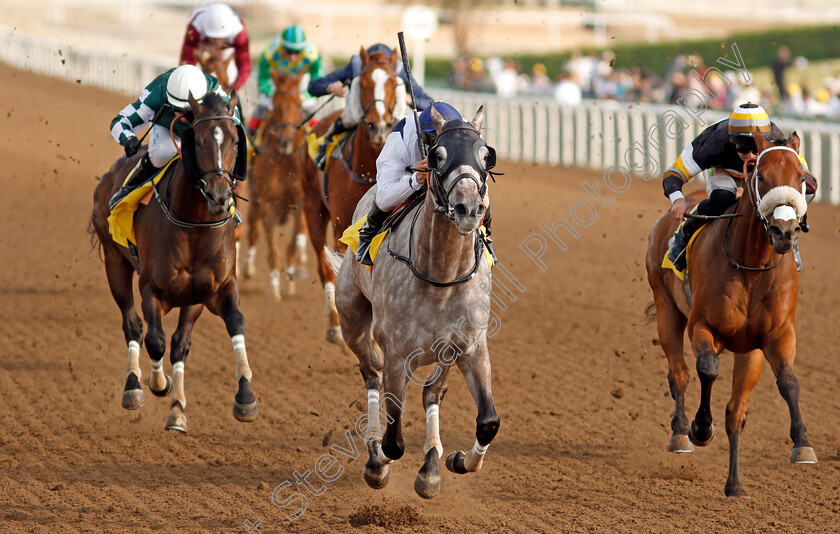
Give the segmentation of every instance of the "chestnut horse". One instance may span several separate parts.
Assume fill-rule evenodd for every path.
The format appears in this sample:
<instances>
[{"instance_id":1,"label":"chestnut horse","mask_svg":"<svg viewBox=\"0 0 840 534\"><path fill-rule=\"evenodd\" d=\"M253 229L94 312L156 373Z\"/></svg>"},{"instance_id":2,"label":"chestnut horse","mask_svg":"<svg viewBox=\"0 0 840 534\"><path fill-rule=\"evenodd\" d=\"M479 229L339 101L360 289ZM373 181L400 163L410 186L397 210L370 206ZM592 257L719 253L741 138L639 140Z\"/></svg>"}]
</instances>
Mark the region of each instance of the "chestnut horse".
<instances>
[{"instance_id":1,"label":"chestnut horse","mask_svg":"<svg viewBox=\"0 0 840 534\"><path fill-rule=\"evenodd\" d=\"M303 144L303 130L299 128L301 121L301 101L299 89L301 74L293 77L289 74L272 71L276 90L273 96L273 109L261 126L260 152L254 155L251 167L251 201L249 215L249 247L246 257L245 276L250 279L255 273L255 257L260 221L265 229L269 252L268 258L272 294L277 301L281 299L281 256L275 240L274 231L276 227L285 223L288 218L292 218L293 226L287 249L286 267L287 289L290 296L295 293L294 278L305 276L306 250L307 238L303 219L301 186L298 178L300 163L295 151Z\"/></svg>"},{"instance_id":2,"label":"chestnut horse","mask_svg":"<svg viewBox=\"0 0 840 534\"><path fill-rule=\"evenodd\" d=\"M405 88L395 71L397 58L395 50L388 58L383 52L367 53L363 46L360 51L363 68L360 75L353 82L345 103L350 112L359 118L357 128L347 133L348 139L341 149L334 150L326 172L320 172L309 156L306 144L298 151L302 170L301 181L303 189L306 223L317 260L319 278L325 290L327 323L326 340L340 344L341 338L338 315L335 306L335 277L326 260L324 249L327 238L327 225L332 222L336 245L341 252L347 247L337 240L350 224L355 207L363 195L376 182L376 160L395 123L405 114ZM321 136L342 112L336 112L318 122L314 128L317 135Z\"/></svg>"},{"instance_id":3,"label":"chestnut horse","mask_svg":"<svg viewBox=\"0 0 840 534\"><path fill-rule=\"evenodd\" d=\"M739 442L746 421L748 396L759 379L763 357L767 359L776 378L779 392L788 405L791 421L790 433L794 446L790 459L794 463L816 463L816 457L807 437L799 406L799 385L793 370L796 346L794 320L798 291L798 272L791 251L798 239L799 223L807 208L803 190L804 170L797 156L801 140L794 133L785 141L769 142L760 135L755 136L759 155L752 174L745 183L745 192L732 210L737 217L712 221L695 239L688 262L688 284L681 281L672 271L663 269L661 263L677 223L668 213L658 220L650 233L646 264L648 279L654 295L659 338L669 364L668 381L676 405L671 427L673 432L668 448L670 452L692 452L695 446L706 446L715 435L710 406L711 389L718 374L720 352L725 349L734 353L734 372L731 398L726 408L726 429L729 440L730 464L724 493L730 497L747 496L739 474ZM683 338L686 326L696 360L696 367L701 386L700 406L690 426L685 411L689 374L683 354Z\"/></svg>"},{"instance_id":4,"label":"chestnut horse","mask_svg":"<svg viewBox=\"0 0 840 534\"><path fill-rule=\"evenodd\" d=\"M128 364L124 374L125 382L122 404L125 409L138 409L144 404L139 361L139 351L143 325L134 308L133 286L134 272L138 270L142 312L148 327L145 343L152 365L148 388L157 396L166 396L172 391L171 409L165 428L186 432L184 366L189 350L193 325L205 307L223 319L232 342L236 363L235 372L238 388L234 404L234 416L241 421L253 421L257 415L257 402L250 386L252 376L245 349L245 318L239 310L239 293L235 272L234 233L231 210L237 181L244 178L247 165L243 129L235 122L234 113L238 98L235 94L228 103L216 92L206 94L201 105L190 95L189 102L194 120L181 139L183 157L173 165L174 170L164 177L155 189L155 199L147 205L140 205L134 217L134 223L139 263L135 264L126 249L114 242L109 232L109 200L143 153L130 158L120 157L101 178L94 192L94 206L91 222L103 250L107 279L114 299L121 310L123 330L128 349ZM170 357L174 380L164 374L162 360L167 346L161 320L174 306L180 308L177 330L172 336Z\"/></svg>"},{"instance_id":5,"label":"chestnut horse","mask_svg":"<svg viewBox=\"0 0 840 534\"><path fill-rule=\"evenodd\" d=\"M218 80L221 87L226 93L230 94L231 87L228 69L234 57L232 53L225 56L225 50L213 48L199 48L197 55L198 66L204 73L213 76Z\"/></svg>"}]
</instances>

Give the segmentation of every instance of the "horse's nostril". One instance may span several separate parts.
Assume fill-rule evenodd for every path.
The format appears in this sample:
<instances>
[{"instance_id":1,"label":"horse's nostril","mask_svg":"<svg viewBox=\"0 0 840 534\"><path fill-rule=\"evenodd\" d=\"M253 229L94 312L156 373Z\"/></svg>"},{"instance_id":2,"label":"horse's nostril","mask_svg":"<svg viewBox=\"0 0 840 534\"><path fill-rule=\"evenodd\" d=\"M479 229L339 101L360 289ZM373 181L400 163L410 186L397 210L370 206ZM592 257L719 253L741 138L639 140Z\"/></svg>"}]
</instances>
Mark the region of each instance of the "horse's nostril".
<instances>
[{"instance_id":1,"label":"horse's nostril","mask_svg":"<svg viewBox=\"0 0 840 534\"><path fill-rule=\"evenodd\" d=\"M466 215L468 211L464 203L459 203L454 206L454 210L456 215L461 217Z\"/></svg>"}]
</instances>

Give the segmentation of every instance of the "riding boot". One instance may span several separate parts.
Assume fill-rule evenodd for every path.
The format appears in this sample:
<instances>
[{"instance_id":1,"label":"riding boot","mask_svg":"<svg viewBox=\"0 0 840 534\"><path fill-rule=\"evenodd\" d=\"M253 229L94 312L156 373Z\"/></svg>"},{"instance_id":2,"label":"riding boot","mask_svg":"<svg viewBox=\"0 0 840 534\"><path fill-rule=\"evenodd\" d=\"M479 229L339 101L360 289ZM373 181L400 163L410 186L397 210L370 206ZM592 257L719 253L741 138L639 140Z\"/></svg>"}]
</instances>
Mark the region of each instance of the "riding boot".
<instances>
[{"instance_id":1,"label":"riding boot","mask_svg":"<svg viewBox=\"0 0 840 534\"><path fill-rule=\"evenodd\" d=\"M682 272L686 267L686 251L688 243L694 234L704 223L701 219L688 218L682 222L669 242L668 257L677 269ZM691 212L696 213L697 207Z\"/></svg>"},{"instance_id":2,"label":"riding boot","mask_svg":"<svg viewBox=\"0 0 840 534\"><path fill-rule=\"evenodd\" d=\"M152 164L148 154L149 153L145 153L126 179L122 186L111 198L109 202L109 207L111 210L122 200L135 189L154 175L160 169Z\"/></svg>"},{"instance_id":3,"label":"riding boot","mask_svg":"<svg viewBox=\"0 0 840 534\"><path fill-rule=\"evenodd\" d=\"M800 223L799 224L801 232L806 233L808 233L810 229L807 219L808 214L806 212L801 219Z\"/></svg>"},{"instance_id":4,"label":"riding boot","mask_svg":"<svg viewBox=\"0 0 840 534\"><path fill-rule=\"evenodd\" d=\"M489 206L486 209L483 224L485 231L484 239L485 245L492 259L494 266L498 261L493 248L491 236L492 232L491 229L491 225L492 217Z\"/></svg>"},{"instance_id":5,"label":"riding boot","mask_svg":"<svg viewBox=\"0 0 840 534\"><path fill-rule=\"evenodd\" d=\"M374 203L370 211L364 224L359 232L359 242L356 253L356 258L361 264L365 265L372 266L373 262L369 255L369 250L373 239L379 232L382 225L390 214L390 212L380 210Z\"/></svg>"},{"instance_id":6,"label":"riding boot","mask_svg":"<svg viewBox=\"0 0 840 534\"><path fill-rule=\"evenodd\" d=\"M334 137L347 131L348 129L344 124L341 117L338 117L325 133L323 139L319 145L317 153L314 159L314 163L322 172L326 166L326 150L334 138Z\"/></svg>"}]
</instances>

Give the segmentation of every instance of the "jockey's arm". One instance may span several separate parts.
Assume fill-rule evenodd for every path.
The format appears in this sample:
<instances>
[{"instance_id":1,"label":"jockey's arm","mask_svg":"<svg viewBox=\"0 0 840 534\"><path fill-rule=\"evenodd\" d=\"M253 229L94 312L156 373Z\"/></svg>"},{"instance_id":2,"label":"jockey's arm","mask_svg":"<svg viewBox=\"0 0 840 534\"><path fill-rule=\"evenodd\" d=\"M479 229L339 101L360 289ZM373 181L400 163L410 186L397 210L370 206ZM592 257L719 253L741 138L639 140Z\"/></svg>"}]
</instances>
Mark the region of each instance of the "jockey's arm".
<instances>
[{"instance_id":1,"label":"jockey's arm","mask_svg":"<svg viewBox=\"0 0 840 534\"><path fill-rule=\"evenodd\" d=\"M329 94L328 86L335 81L339 81L345 84L352 80L353 74L352 62L349 62L347 65L330 73L320 78L314 79L308 84L308 92L313 96L324 96Z\"/></svg>"},{"instance_id":2,"label":"jockey's arm","mask_svg":"<svg viewBox=\"0 0 840 534\"><path fill-rule=\"evenodd\" d=\"M267 48L261 56L258 71L258 76L257 80L258 90L261 95L271 96L273 88L271 77L271 66L268 59L269 51Z\"/></svg>"},{"instance_id":3,"label":"jockey's arm","mask_svg":"<svg viewBox=\"0 0 840 534\"><path fill-rule=\"evenodd\" d=\"M376 204L383 212L392 209L407 198L414 192L422 188L422 184L418 183L416 174L410 170L421 158L417 144L417 138L412 128L396 128L388 137L376 162L377 172L377 183Z\"/></svg>"},{"instance_id":4,"label":"jockey's arm","mask_svg":"<svg viewBox=\"0 0 840 534\"><path fill-rule=\"evenodd\" d=\"M414 95L412 96L416 99L416 103L412 102L412 107L418 111L422 111L431 105L432 99L425 91L421 85L412 77L412 84ZM408 80L404 69L402 69L400 75L404 82L407 84ZM408 90L408 85L406 85L406 90Z\"/></svg>"},{"instance_id":5,"label":"jockey's arm","mask_svg":"<svg viewBox=\"0 0 840 534\"><path fill-rule=\"evenodd\" d=\"M252 68L249 50L249 42L247 33L244 28L236 37L233 42L234 51L234 59L238 72L236 80L230 86L237 91L241 91L249 76Z\"/></svg>"},{"instance_id":6,"label":"jockey's arm","mask_svg":"<svg viewBox=\"0 0 840 534\"><path fill-rule=\"evenodd\" d=\"M179 64L190 64L195 65L197 62L197 50L201 35L191 23L187 28L187 29L182 47Z\"/></svg>"},{"instance_id":7,"label":"jockey's arm","mask_svg":"<svg viewBox=\"0 0 840 534\"><path fill-rule=\"evenodd\" d=\"M144 127L147 123L153 119L156 112L160 107L149 100L150 93L147 87L143 92L138 100L124 108L111 122L111 135L120 145L125 146L129 139L136 137L136 133Z\"/></svg>"}]
</instances>

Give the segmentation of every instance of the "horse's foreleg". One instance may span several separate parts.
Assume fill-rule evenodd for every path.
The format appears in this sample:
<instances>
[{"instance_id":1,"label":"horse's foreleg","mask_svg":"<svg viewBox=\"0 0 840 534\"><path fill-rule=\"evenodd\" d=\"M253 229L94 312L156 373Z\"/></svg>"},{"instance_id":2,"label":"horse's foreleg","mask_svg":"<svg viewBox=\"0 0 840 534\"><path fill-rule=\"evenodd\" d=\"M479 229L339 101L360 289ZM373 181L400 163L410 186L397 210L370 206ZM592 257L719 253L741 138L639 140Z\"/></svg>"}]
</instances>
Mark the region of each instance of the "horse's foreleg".
<instances>
[{"instance_id":1,"label":"horse's foreleg","mask_svg":"<svg viewBox=\"0 0 840 534\"><path fill-rule=\"evenodd\" d=\"M264 213L262 218L264 226L267 245L268 243L268 258L270 287L273 298L277 301L281 301L281 259L277 245L276 233L275 229L279 220L273 212L271 213Z\"/></svg>"},{"instance_id":2,"label":"horse's foreleg","mask_svg":"<svg viewBox=\"0 0 840 534\"><path fill-rule=\"evenodd\" d=\"M302 209L298 208L294 218L296 257L296 269L305 269L305 265L308 260L307 251L307 246L308 238L305 219ZM305 276L299 272L296 271L297 276Z\"/></svg>"},{"instance_id":3,"label":"horse's foreleg","mask_svg":"<svg viewBox=\"0 0 840 534\"><path fill-rule=\"evenodd\" d=\"M305 275L306 249L307 240L306 236L303 232L303 223L301 210L297 207L293 207L289 210L292 217L292 229L291 236L288 242L286 253L286 263L287 291L289 295L294 295L296 291L295 279Z\"/></svg>"},{"instance_id":4,"label":"horse's foreleg","mask_svg":"<svg viewBox=\"0 0 840 534\"><path fill-rule=\"evenodd\" d=\"M748 353L735 353L734 358L732 396L726 408L726 429L729 440L730 456L729 472L725 488L725 494L729 497L740 497L748 495L741 481L739 469L739 458L740 438L746 422L748 396L758 381L761 373L763 355L759 349Z\"/></svg>"},{"instance_id":5,"label":"horse's foreleg","mask_svg":"<svg viewBox=\"0 0 840 534\"><path fill-rule=\"evenodd\" d=\"M149 379L149 389L155 396L162 397L168 396L172 388L172 378L166 375L163 370L163 358L166 348L166 340L162 326L161 317L164 312L162 304L150 283L141 289L142 303L142 309L148 328L145 338L145 345L151 361L151 373Z\"/></svg>"},{"instance_id":6,"label":"horse's foreleg","mask_svg":"<svg viewBox=\"0 0 840 534\"><path fill-rule=\"evenodd\" d=\"M790 458L791 463L813 464L817 462L817 457L807 437L807 431L801 413L799 405L800 387L793 370L793 365L795 357L795 334L792 327L788 331L766 344L764 351L767 359L777 379L777 386L781 395L788 405L791 420L790 435L794 445Z\"/></svg>"},{"instance_id":7,"label":"horse's foreleg","mask_svg":"<svg viewBox=\"0 0 840 534\"><path fill-rule=\"evenodd\" d=\"M444 396L447 390L447 377L453 365L445 365L438 363L432 376L426 382L423 393L423 405L425 410L427 430L426 439L423 449L425 457L424 462L415 480L414 488L418 495L429 500L440 492L441 480L438 462L443 454L443 448L440 437L439 418L439 409Z\"/></svg>"},{"instance_id":8,"label":"horse's foreleg","mask_svg":"<svg viewBox=\"0 0 840 534\"><path fill-rule=\"evenodd\" d=\"M667 358L669 370L668 379L671 395L675 402L674 416L671 421L672 434L668 446L668 451L676 453L688 453L694 451L694 446L688 438L689 430L689 421L686 415L686 400L689 383L689 373L683 352L684 334L686 323L685 318L670 298L659 296L656 303L656 316L660 343Z\"/></svg>"},{"instance_id":9,"label":"horse's foreleg","mask_svg":"<svg viewBox=\"0 0 840 534\"><path fill-rule=\"evenodd\" d=\"M329 213L320 201L317 192L311 192L304 197L304 209L306 217L306 222L310 235L310 241L315 251L319 277L325 291L325 314L328 319L328 325L325 336L327 341L340 344L342 340L337 311L335 307L335 277L326 259L324 249L327 237L327 226L329 222Z\"/></svg>"},{"instance_id":10,"label":"horse's foreleg","mask_svg":"<svg viewBox=\"0 0 840 534\"><path fill-rule=\"evenodd\" d=\"M186 306L181 308L176 331L172 334L171 343L170 359L173 370L173 379L172 398L170 410L166 425L166 430L175 430L183 433L187 432L187 418L185 414L186 401L184 384L185 362L188 355L191 343L191 333L194 325L204 308L202 304Z\"/></svg>"},{"instance_id":11,"label":"horse's foreleg","mask_svg":"<svg viewBox=\"0 0 840 534\"><path fill-rule=\"evenodd\" d=\"M472 449L465 454L463 451L456 451L449 455L446 461L447 468L452 472L463 474L480 470L483 464L483 460L490 443L498 432L500 421L494 406L491 387L491 369L486 340L477 347L475 354L471 357L463 353L456 361L465 379L468 387L476 403L478 410L476 430L476 440Z\"/></svg>"},{"instance_id":12,"label":"horse's foreleg","mask_svg":"<svg viewBox=\"0 0 840 534\"><path fill-rule=\"evenodd\" d=\"M365 465L364 477L366 482L371 488L380 489L386 485L389 479L389 465L392 461L400 459L403 455L405 450L405 442L403 438L401 424L401 416L405 408L404 404L407 387L407 377L403 371L402 366L392 360L392 364L384 370L384 397L383 402L387 419L386 428L381 441L377 440L368 440L368 446L369 458ZM369 401L371 398L371 390L369 390ZM369 412L373 408L369 405Z\"/></svg>"},{"instance_id":13,"label":"horse's foreleg","mask_svg":"<svg viewBox=\"0 0 840 534\"><path fill-rule=\"evenodd\" d=\"M228 334L230 335L236 362L235 375L238 385L238 390L234 401L233 413L236 419L242 422L252 422L258 417L258 407L257 400L251 388L252 373L248 361L245 342L245 319L239 308L239 293L237 284L235 279L231 279L221 288L215 300L215 306L210 310L221 316L224 321Z\"/></svg>"},{"instance_id":14,"label":"horse's foreleg","mask_svg":"<svg viewBox=\"0 0 840 534\"><path fill-rule=\"evenodd\" d=\"M705 325L698 323L694 326L694 333L692 339L692 347L696 355L696 368L701 385L701 399L694 421L690 424L689 435L691 442L698 446L704 446L709 444L715 436L715 431L710 404L712 387L719 374L719 359L718 354L721 349L715 341L713 334Z\"/></svg>"},{"instance_id":15,"label":"horse's foreleg","mask_svg":"<svg viewBox=\"0 0 840 534\"><path fill-rule=\"evenodd\" d=\"M120 253L110 246L104 246L107 279L113 297L121 311L123 332L128 349L128 360L126 369L124 373L125 385L122 400L122 406L126 409L138 409L143 406L145 402L141 384L142 374L139 362L140 344L143 332L143 324L134 307L133 292L133 280L134 270L131 264Z\"/></svg>"},{"instance_id":16,"label":"horse's foreleg","mask_svg":"<svg viewBox=\"0 0 840 534\"><path fill-rule=\"evenodd\" d=\"M248 212L248 248L245 260L245 277L249 279L253 278L256 273L256 265L255 261L256 255L256 244L259 237L260 211L261 207L257 198L252 192L252 203Z\"/></svg>"}]
</instances>

